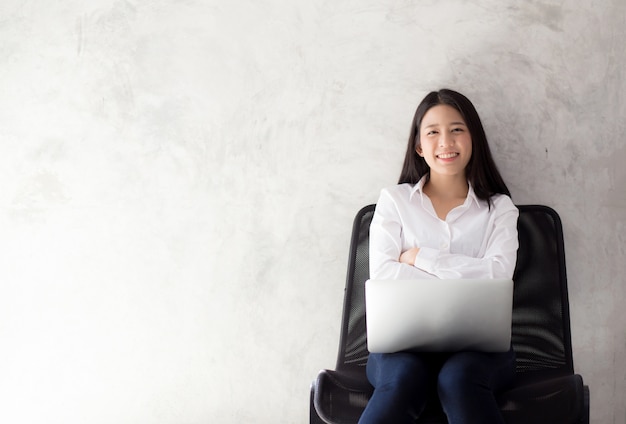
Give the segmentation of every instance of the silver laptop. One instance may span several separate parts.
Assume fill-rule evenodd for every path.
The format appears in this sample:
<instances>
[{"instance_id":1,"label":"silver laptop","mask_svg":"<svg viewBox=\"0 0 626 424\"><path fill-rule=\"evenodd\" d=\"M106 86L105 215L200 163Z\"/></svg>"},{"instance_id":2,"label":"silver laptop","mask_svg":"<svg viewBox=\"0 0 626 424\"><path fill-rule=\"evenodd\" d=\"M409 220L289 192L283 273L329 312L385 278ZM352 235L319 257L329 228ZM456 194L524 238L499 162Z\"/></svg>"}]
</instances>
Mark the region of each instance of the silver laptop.
<instances>
[{"instance_id":1,"label":"silver laptop","mask_svg":"<svg viewBox=\"0 0 626 424\"><path fill-rule=\"evenodd\" d=\"M473 351L500 352L509 350L511 339L513 280L503 279L429 279L427 280L367 280L365 287L367 338L368 350L373 353L386 353L409 350L435 352Z\"/></svg>"}]
</instances>

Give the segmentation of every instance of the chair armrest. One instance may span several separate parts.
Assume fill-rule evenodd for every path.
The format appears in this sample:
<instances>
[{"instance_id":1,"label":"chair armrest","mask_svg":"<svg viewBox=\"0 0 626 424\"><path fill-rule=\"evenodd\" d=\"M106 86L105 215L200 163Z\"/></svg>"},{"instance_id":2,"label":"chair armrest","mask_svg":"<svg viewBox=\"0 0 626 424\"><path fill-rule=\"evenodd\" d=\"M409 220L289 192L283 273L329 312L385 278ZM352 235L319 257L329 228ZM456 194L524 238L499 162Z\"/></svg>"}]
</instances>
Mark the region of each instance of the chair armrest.
<instances>
[{"instance_id":1,"label":"chair armrest","mask_svg":"<svg viewBox=\"0 0 626 424\"><path fill-rule=\"evenodd\" d=\"M318 416L326 423L335 424L354 423L358 420L373 391L372 387L367 380L363 372L325 370L321 370L312 386L313 396L313 404Z\"/></svg>"},{"instance_id":2,"label":"chair armrest","mask_svg":"<svg viewBox=\"0 0 626 424\"><path fill-rule=\"evenodd\" d=\"M550 424L554 423L575 424L584 423L585 410L588 406L588 401L585 406L585 386L580 375L572 374L541 381L517 385L499 396L499 406L508 423L523 423Z\"/></svg>"}]
</instances>

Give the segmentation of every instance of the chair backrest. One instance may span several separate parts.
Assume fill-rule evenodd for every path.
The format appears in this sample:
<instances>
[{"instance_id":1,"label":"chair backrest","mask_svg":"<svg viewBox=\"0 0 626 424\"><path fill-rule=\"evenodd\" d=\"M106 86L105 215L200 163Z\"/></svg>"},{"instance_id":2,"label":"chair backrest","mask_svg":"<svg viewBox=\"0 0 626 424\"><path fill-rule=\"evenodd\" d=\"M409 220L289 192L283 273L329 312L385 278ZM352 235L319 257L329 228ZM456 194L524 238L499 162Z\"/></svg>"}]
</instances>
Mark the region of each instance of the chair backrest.
<instances>
[{"instance_id":1,"label":"chair backrest","mask_svg":"<svg viewBox=\"0 0 626 424\"><path fill-rule=\"evenodd\" d=\"M549 207L537 205L519 205L520 214L518 228L520 244L514 278L515 285L513 306L512 341L517 357L517 372L531 377L536 371L545 377L546 372L561 375L573 373L569 309L562 226L558 214ZM367 361L366 319L364 295L364 285L369 276L369 229L376 205L369 205L359 211L354 221L348 266L339 352L336 369L350 371L364 367Z\"/></svg>"}]
</instances>

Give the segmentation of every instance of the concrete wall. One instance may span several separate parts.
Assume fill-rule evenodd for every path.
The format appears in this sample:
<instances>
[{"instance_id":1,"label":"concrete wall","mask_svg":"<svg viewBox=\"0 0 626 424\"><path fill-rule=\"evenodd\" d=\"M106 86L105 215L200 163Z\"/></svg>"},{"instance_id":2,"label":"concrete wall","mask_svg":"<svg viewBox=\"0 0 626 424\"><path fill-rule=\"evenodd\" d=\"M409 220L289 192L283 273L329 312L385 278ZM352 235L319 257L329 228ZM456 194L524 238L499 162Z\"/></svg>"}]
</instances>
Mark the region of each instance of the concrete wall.
<instances>
[{"instance_id":1,"label":"concrete wall","mask_svg":"<svg viewBox=\"0 0 626 424\"><path fill-rule=\"evenodd\" d=\"M396 183L414 108L427 91L445 86L460 90L473 100L482 116L498 162L517 203L543 203L558 209L564 221L569 273L575 365L591 388L593 424L626 423L626 301L624 253L626 235L625 54L626 3L622 1L382 0L208 0L48 1L2 0L0 12L0 421L8 423L306 423L309 385L320 368L334 366L351 220L361 206L376 201L380 188Z\"/></svg>"}]
</instances>

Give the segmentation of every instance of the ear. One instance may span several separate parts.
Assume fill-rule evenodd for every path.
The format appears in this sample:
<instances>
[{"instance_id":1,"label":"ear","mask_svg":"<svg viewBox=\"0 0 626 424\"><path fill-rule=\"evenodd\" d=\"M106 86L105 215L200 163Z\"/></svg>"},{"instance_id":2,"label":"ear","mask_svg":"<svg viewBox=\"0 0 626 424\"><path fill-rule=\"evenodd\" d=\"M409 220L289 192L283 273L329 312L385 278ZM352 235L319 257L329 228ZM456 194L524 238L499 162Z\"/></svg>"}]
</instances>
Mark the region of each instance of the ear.
<instances>
[{"instance_id":1,"label":"ear","mask_svg":"<svg viewBox=\"0 0 626 424\"><path fill-rule=\"evenodd\" d=\"M423 153L421 147L419 146L417 147L416 148L416 153L421 157L423 157Z\"/></svg>"}]
</instances>

